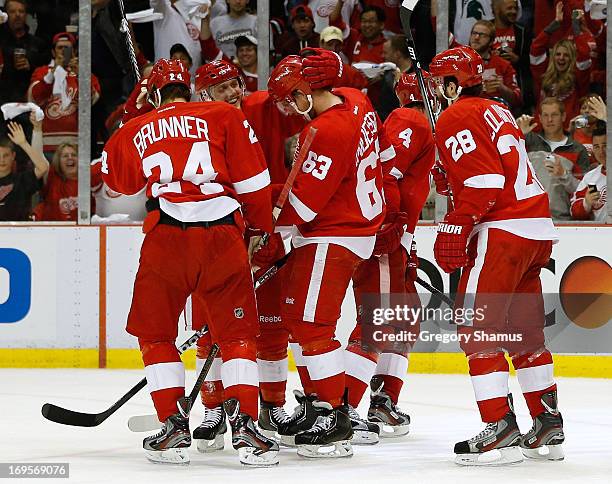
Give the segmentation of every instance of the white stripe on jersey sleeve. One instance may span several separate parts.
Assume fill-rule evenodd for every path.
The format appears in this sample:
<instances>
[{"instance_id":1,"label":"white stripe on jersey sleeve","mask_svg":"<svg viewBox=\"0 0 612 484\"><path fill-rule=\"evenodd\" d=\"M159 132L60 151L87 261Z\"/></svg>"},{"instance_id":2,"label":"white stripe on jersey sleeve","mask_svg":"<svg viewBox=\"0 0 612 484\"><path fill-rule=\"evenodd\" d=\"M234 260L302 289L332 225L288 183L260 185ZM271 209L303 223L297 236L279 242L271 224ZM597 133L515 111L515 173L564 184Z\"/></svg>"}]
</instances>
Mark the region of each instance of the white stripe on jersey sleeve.
<instances>
[{"instance_id":1,"label":"white stripe on jersey sleeve","mask_svg":"<svg viewBox=\"0 0 612 484\"><path fill-rule=\"evenodd\" d=\"M547 55L545 52L543 55L537 56L530 55L530 61L531 65L537 65L542 64L546 59Z\"/></svg>"},{"instance_id":2,"label":"white stripe on jersey sleeve","mask_svg":"<svg viewBox=\"0 0 612 484\"><path fill-rule=\"evenodd\" d=\"M397 167L393 167L390 171L390 174L398 180L402 179L403 178L403 174L402 173Z\"/></svg>"},{"instance_id":3,"label":"white stripe on jersey sleeve","mask_svg":"<svg viewBox=\"0 0 612 484\"><path fill-rule=\"evenodd\" d=\"M469 178L464 181L464 186L474 188L503 188L505 181L505 176L498 174L486 174L482 175L477 175Z\"/></svg>"},{"instance_id":4,"label":"white stripe on jersey sleeve","mask_svg":"<svg viewBox=\"0 0 612 484\"><path fill-rule=\"evenodd\" d=\"M297 213L305 222L309 222L313 220L317 215L317 213L313 211L306 205L296 196L291 192L289 192L288 200Z\"/></svg>"},{"instance_id":5,"label":"white stripe on jersey sleeve","mask_svg":"<svg viewBox=\"0 0 612 484\"><path fill-rule=\"evenodd\" d=\"M390 145L390 146L379 154L381 162L385 162L389 160L394 158L396 155L395 149L394 149L393 145Z\"/></svg>"},{"instance_id":6,"label":"white stripe on jersey sleeve","mask_svg":"<svg viewBox=\"0 0 612 484\"><path fill-rule=\"evenodd\" d=\"M241 194L250 193L257 191L264 188L270 184L270 178L268 169L265 170L254 176L238 182L234 182L233 186L237 194Z\"/></svg>"}]
</instances>

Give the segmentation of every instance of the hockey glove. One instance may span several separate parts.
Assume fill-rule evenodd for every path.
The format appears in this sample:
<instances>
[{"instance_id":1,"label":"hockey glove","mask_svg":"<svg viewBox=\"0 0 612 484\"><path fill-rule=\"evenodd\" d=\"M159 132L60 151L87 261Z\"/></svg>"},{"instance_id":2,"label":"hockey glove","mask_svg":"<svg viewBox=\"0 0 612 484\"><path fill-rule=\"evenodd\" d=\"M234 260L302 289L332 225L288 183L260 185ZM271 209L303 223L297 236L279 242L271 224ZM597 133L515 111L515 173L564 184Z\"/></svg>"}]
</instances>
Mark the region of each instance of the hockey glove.
<instances>
[{"instance_id":1,"label":"hockey glove","mask_svg":"<svg viewBox=\"0 0 612 484\"><path fill-rule=\"evenodd\" d=\"M437 229L437 235L434 246L434 256L436 261L442 270L447 273L451 273L457 269L464 267L468 262L467 247L468 239L471 233L475 223L472 216L455 214L451 212L447 214L443 222L439 223Z\"/></svg>"},{"instance_id":2,"label":"hockey glove","mask_svg":"<svg viewBox=\"0 0 612 484\"><path fill-rule=\"evenodd\" d=\"M410 280L414 282L417 278L417 271L419 264L418 262L416 240L415 242L414 237L411 242L411 247L408 256L406 272L406 277Z\"/></svg>"},{"instance_id":3,"label":"hockey glove","mask_svg":"<svg viewBox=\"0 0 612 484\"><path fill-rule=\"evenodd\" d=\"M307 82L309 83L312 89L319 89L333 87L341 79L343 72L343 64L339 55L334 52L323 49L315 48L306 48L301 50L299 55L307 55L302 62L302 74ZM314 51L315 55L310 53Z\"/></svg>"},{"instance_id":4,"label":"hockey glove","mask_svg":"<svg viewBox=\"0 0 612 484\"><path fill-rule=\"evenodd\" d=\"M124 113L122 119L123 124L127 123L130 119L137 117L154 109L152 105L146 100L147 92L147 88L146 86L148 79L145 78L138 82L124 105Z\"/></svg>"},{"instance_id":5,"label":"hockey glove","mask_svg":"<svg viewBox=\"0 0 612 484\"><path fill-rule=\"evenodd\" d=\"M436 192L441 195L445 196L449 196L450 190L447 179L446 172L438 160L432 167L430 172L433 178L436 188Z\"/></svg>"},{"instance_id":6,"label":"hockey glove","mask_svg":"<svg viewBox=\"0 0 612 484\"><path fill-rule=\"evenodd\" d=\"M285 254L285 250L281 234L275 233L270 235L266 244L262 246L254 252L251 261L252 266L256 266L261 268L266 267L272 264L283 257Z\"/></svg>"},{"instance_id":7,"label":"hockey glove","mask_svg":"<svg viewBox=\"0 0 612 484\"><path fill-rule=\"evenodd\" d=\"M388 254L394 252L400 246L401 238L404 233L408 218L407 214L403 212L394 212L388 214L382 226L376 234L376 238L373 255L378 257L384 254Z\"/></svg>"}]
</instances>

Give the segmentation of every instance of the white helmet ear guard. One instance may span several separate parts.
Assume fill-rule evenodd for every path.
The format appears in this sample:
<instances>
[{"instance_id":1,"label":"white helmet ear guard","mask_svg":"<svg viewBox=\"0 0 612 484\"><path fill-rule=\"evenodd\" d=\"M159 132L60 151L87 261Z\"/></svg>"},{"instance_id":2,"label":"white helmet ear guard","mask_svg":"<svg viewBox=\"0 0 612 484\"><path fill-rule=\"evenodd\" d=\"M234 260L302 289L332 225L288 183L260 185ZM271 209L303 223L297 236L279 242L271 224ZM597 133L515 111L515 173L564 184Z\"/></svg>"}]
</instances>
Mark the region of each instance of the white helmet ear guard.
<instances>
[{"instance_id":1,"label":"white helmet ear guard","mask_svg":"<svg viewBox=\"0 0 612 484\"><path fill-rule=\"evenodd\" d=\"M312 96L311 94L305 94L309 104L307 109L303 111L300 110L297 105L294 98L292 98L289 102L295 111L309 120L311 120L311 118L309 114L311 110L312 110L314 105L313 101Z\"/></svg>"},{"instance_id":2,"label":"white helmet ear guard","mask_svg":"<svg viewBox=\"0 0 612 484\"><path fill-rule=\"evenodd\" d=\"M161 105L161 94L159 89L155 88L153 92L148 95L147 98L148 102L156 109Z\"/></svg>"}]
</instances>

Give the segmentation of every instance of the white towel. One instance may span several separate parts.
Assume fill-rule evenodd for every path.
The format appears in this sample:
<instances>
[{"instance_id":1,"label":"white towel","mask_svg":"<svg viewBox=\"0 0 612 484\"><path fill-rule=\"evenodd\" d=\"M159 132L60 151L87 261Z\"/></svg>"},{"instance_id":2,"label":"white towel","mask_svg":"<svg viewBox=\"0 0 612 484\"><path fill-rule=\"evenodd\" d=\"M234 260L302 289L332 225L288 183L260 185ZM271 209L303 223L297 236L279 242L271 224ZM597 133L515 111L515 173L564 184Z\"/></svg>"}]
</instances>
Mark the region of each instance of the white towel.
<instances>
[{"instance_id":1,"label":"white towel","mask_svg":"<svg viewBox=\"0 0 612 484\"><path fill-rule=\"evenodd\" d=\"M23 113L33 111L35 112L35 116L37 121L42 121L44 118L44 113L41 108L37 105L33 103L29 102L30 103L9 103L3 104L0 108L3 114L5 120L7 121L16 117Z\"/></svg>"},{"instance_id":2,"label":"white towel","mask_svg":"<svg viewBox=\"0 0 612 484\"><path fill-rule=\"evenodd\" d=\"M67 78L68 74L66 70L61 66L57 66L54 72L54 81L52 91L53 95L59 95L61 102L60 106L63 111L67 109L71 102L72 101L68 94L67 87Z\"/></svg>"},{"instance_id":3,"label":"white towel","mask_svg":"<svg viewBox=\"0 0 612 484\"><path fill-rule=\"evenodd\" d=\"M145 23L163 19L164 17L163 13L159 12L154 12L153 7L148 9L139 11L131 13L126 14L126 18L129 22L136 23Z\"/></svg>"},{"instance_id":4,"label":"white towel","mask_svg":"<svg viewBox=\"0 0 612 484\"><path fill-rule=\"evenodd\" d=\"M188 15L191 20L193 18L200 19L204 18L209 15L211 7L211 0L183 0L183 3L187 9ZM200 6L209 6L208 10L203 14L200 10Z\"/></svg>"}]
</instances>

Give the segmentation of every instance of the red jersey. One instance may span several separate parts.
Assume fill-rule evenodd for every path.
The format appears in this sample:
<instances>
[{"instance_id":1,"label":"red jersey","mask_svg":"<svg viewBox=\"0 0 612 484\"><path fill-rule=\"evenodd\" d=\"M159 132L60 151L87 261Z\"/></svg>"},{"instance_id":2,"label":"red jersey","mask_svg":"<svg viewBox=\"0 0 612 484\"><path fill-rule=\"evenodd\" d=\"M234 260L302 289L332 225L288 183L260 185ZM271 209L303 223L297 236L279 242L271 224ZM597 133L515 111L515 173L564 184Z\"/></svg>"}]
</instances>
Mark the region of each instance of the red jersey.
<instances>
[{"instance_id":1,"label":"red jersey","mask_svg":"<svg viewBox=\"0 0 612 484\"><path fill-rule=\"evenodd\" d=\"M241 111L223 102L179 103L168 104L129 121L108 140L102 155L102 177L110 189L128 195L135 194L145 186L148 198L159 198L161 211L182 222L213 221L228 215L242 206L247 224L271 232L271 197L269 189L269 175L256 135Z\"/></svg>"},{"instance_id":2,"label":"red jersey","mask_svg":"<svg viewBox=\"0 0 612 484\"><path fill-rule=\"evenodd\" d=\"M491 50L496 50L500 49L504 45L508 49L514 52L516 45L516 37L514 27L512 25L506 28L496 28L496 35L493 43L491 46Z\"/></svg>"},{"instance_id":3,"label":"red jersey","mask_svg":"<svg viewBox=\"0 0 612 484\"><path fill-rule=\"evenodd\" d=\"M313 243L331 243L345 247L363 259L370 258L374 247L375 235L383 220L385 206L382 194L383 178L380 161L377 115L366 96L356 90L348 88L339 88L333 92L343 98L343 102L330 108L311 121L300 135L299 146L303 144L309 128L313 127L318 130L300 170L296 177L291 191L277 222L277 231L289 231L291 226L296 226L293 237L293 246L298 247Z\"/></svg>"},{"instance_id":4,"label":"red jersey","mask_svg":"<svg viewBox=\"0 0 612 484\"><path fill-rule=\"evenodd\" d=\"M496 189L500 190L494 204L476 226L475 231L488 227L501 229L522 237L535 240L555 240L557 236L550 216L548 196L537 178L527 155L524 137L511 113L501 104L479 97L462 97L441 114L436 126L436 141L441 161L446 171L450 187L453 193L456 211L462 209L462 205L468 201L462 200L462 192L465 187L480 189Z\"/></svg>"},{"instance_id":5,"label":"red jersey","mask_svg":"<svg viewBox=\"0 0 612 484\"><path fill-rule=\"evenodd\" d=\"M256 91L248 96L244 97L241 104L241 108L245 116L257 135L267 163L272 184L284 183L289 173L285 161L285 140L301 131L306 122L302 116L294 115L288 116L283 114L276 106L266 91Z\"/></svg>"},{"instance_id":6,"label":"red jersey","mask_svg":"<svg viewBox=\"0 0 612 484\"><path fill-rule=\"evenodd\" d=\"M371 62L376 64L384 62L383 50L383 46L386 40L382 34L375 38L370 40L365 39L361 33L355 29L351 29L349 36L345 40L343 49L351 64L362 62Z\"/></svg>"},{"instance_id":7,"label":"red jersey","mask_svg":"<svg viewBox=\"0 0 612 484\"><path fill-rule=\"evenodd\" d=\"M48 65L39 67L33 72L29 89L28 97L43 109L45 116L43 123L43 135L44 151L54 151L63 142L77 143L78 139L78 76L70 73L66 76L65 99L59 94L53 94L54 81L47 82L46 78L53 66ZM100 86L96 77L92 73L91 78L91 85L92 99L100 95Z\"/></svg>"},{"instance_id":8,"label":"red jersey","mask_svg":"<svg viewBox=\"0 0 612 484\"><path fill-rule=\"evenodd\" d=\"M35 220L40 221L77 221L78 197L78 179L66 179L60 176L52 165L48 173L46 182L41 193L43 201L35 207L34 212ZM100 183L100 177L92 173L91 182L91 186L94 187ZM95 214L95 201L92 195L91 200L91 211Z\"/></svg>"},{"instance_id":9,"label":"red jersey","mask_svg":"<svg viewBox=\"0 0 612 484\"><path fill-rule=\"evenodd\" d=\"M384 124L385 134L392 142L396 155L393 162L394 166L390 173L396 180L399 190L399 210L407 213L409 219L406 233L402 238L402 244L409 251L413 235L422 209L430 190L429 175L430 170L435 160L435 146L430 125L425 115L417 110L408 108L396 108L387 118ZM385 183L385 200L389 204L387 185Z\"/></svg>"}]
</instances>

